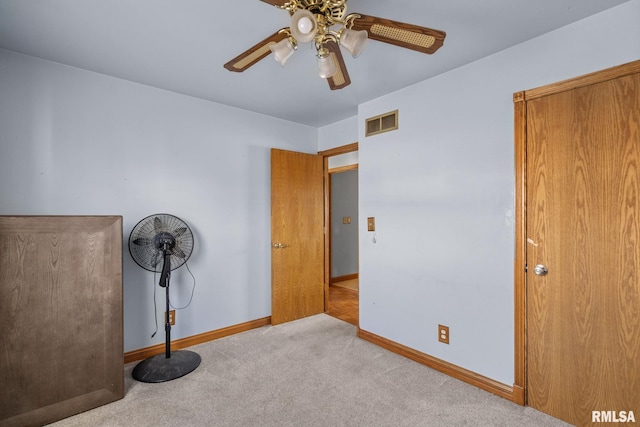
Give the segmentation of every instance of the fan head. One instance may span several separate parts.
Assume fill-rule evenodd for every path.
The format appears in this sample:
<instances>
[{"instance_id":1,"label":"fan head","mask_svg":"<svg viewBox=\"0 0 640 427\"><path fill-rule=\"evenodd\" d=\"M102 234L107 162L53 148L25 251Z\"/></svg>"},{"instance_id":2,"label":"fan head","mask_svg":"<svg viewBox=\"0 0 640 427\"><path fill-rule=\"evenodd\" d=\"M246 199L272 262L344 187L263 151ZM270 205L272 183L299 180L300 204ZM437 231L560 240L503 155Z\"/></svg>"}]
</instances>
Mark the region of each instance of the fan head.
<instances>
[{"instance_id":1,"label":"fan head","mask_svg":"<svg viewBox=\"0 0 640 427\"><path fill-rule=\"evenodd\" d=\"M169 214L155 214L142 219L133 229L129 238L129 251L135 262L144 269L158 273L162 271L164 252L169 251L171 270L177 269L187 261L193 251L194 243L192 231L184 221L179 218Z\"/></svg>"}]
</instances>

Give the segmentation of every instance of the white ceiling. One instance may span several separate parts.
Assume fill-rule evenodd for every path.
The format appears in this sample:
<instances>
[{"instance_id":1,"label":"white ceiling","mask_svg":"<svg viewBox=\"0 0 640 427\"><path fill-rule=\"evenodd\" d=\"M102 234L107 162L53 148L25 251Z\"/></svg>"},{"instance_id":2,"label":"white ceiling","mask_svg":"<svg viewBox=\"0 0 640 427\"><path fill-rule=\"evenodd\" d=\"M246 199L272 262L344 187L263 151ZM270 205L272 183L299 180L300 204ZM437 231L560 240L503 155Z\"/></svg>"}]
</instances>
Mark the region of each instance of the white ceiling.
<instances>
[{"instance_id":1,"label":"white ceiling","mask_svg":"<svg viewBox=\"0 0 640 427\"><path fill-rule=\"evenodd\" d=\"M463 65L622 3L629 0L405 0L384 1L348 0L348 10L442 30L447 33L444 46L433 55L426 55L372 40L358 59L343 55L353 84L344 89L332 92L324 80L317 77L315 56L309 45L303 45L283 68L269 56L243 73L232 73L223 68L224 63L279 29L288 26L289 13L257 0L38 0L0 0L0 48L22 53L152 86L313 126L323 126L355 115L359 104Z\"/></svg>"}]
</instances>

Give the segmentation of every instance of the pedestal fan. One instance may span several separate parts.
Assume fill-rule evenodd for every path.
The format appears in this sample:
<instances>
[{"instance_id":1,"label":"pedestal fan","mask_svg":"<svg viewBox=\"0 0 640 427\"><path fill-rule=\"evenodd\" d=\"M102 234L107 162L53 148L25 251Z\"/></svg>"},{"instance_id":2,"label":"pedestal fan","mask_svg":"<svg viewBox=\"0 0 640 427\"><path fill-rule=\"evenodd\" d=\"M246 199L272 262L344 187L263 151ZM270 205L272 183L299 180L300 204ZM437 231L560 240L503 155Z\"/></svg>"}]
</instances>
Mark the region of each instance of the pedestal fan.
<instances>
[{"instance_id":1,"label":"pedestal fan","mask_svg":"<svg viewBox=\"0 0 640 427\"><path fill-rule=\"evenodd\" d=\"M132 230L129 240L129 250L134 261L143 268L160 274L159 286L164 287L166 296L165 327L165 353L150 357L141 362L133 369L132 376L138 381L150 383L156 383L168 381L181 377L191 372L199 366L201 359L198 354L190 351L171 351L171 325L169 316L170 306L169 290L171 271L183 265L189 258L193 250L194 243L192 231L184 221L172 215L166 214L155 214L142 219Z\"/></svg>"}]
</instances>

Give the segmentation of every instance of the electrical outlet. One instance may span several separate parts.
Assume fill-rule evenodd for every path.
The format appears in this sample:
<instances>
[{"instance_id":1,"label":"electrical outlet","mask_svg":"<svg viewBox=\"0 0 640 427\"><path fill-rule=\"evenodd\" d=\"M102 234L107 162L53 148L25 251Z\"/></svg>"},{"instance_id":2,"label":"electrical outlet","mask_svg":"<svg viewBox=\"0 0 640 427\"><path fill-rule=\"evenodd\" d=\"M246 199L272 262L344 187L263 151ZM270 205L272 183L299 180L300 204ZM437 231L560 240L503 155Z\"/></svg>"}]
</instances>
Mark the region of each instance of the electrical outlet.
<instances>
[{"instance_id":1,"label":"electrical outlet","mask_svg":"<svg viewBox=\"0 0 640 427\"><path fill-rule=\"evenodd\" d=\"M170 310L169 313L169 322L171 325L175 325L176 318L176 314L175 310ZM166 319L165 320L166 322Z\"/></svg>"},{"instance_id":2,"label":"electrical outlet","mask_svg":"<svg viewBox=\"0 0 640 427\"><path fill-rule=\"evenodd\" d=\"M449 332L449 328L448 326L438 325L438 341L445 344L449 344L449 339L450 337Z\"/></svg>"}]
</instances>

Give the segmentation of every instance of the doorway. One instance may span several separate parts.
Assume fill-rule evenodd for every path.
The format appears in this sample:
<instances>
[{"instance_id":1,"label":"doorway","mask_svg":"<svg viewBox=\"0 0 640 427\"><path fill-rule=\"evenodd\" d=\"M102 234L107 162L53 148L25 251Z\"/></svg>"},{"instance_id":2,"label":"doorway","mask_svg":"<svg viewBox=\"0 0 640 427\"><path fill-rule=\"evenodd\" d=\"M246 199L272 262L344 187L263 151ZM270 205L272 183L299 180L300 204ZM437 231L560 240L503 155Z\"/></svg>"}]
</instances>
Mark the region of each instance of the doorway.
<instances>
[{"instance_id":1,"label":"doorway","mask_svg":"<svg viewBox=\"0 0 640 427\"><path fill-rule=\"evenodd\" d=\"M357 326L359 322L359 279L358 270L359 266L358 217L358 174L357 143L318 153L325 158L325 222L328 226L325 244L325 270L327 286L325 295L326 299L325 308L327 314Z\"/></svg>"}]
</instances>

